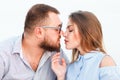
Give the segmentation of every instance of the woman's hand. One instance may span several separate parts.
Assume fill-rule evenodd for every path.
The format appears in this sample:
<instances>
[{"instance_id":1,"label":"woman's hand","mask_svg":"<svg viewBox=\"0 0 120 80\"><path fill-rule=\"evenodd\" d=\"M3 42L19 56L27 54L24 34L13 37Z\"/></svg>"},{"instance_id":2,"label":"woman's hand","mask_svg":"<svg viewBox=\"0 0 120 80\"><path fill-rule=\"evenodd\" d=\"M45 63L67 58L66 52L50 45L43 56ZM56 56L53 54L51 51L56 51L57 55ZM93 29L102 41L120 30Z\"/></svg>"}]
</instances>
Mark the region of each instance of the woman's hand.
<instances>
[{"instance_id":1,"label":"woman's hand","mask_svg":"<svg viewBox=\"0 0 120 80\"><path fill-rule=\"evenodd\" d=\"M66 68L66 64L65 59L61 58L63 59L60 58L60 53L57 53L53 55L52 59L51 63L52 61L52 66L51 64L52 69L57 76L57 79L60 80L64 80L65 78Z\"/></svg>"}]
</instances>

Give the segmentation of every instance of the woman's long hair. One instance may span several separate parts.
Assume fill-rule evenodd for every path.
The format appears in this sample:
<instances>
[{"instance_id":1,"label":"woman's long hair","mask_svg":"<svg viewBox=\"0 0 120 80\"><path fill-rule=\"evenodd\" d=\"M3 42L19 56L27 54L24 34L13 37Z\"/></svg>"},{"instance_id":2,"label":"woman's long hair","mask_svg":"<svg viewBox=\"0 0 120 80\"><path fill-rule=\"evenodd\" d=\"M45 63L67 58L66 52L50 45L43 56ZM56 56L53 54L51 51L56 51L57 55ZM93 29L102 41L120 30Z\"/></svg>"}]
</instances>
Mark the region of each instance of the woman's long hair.
<instances>
[{"instance_id":1,"label":"woman's long hair","mask_svg":"<svg viewBox=\"0 0 120 80\"><path fill-rule=\"evenodd\" d=\"M100 22L99 21L96 16L92 13L87 11L76 11L78 12L74 12L70 14L69 18L72 22L76 24L80 35L81 37L81 44L80 42L81 47L84 52L88 52L92 50L98 50L104 53L106 53L103 47L103 36ZM72 62L73 62L77 59L80 52L76 49L73 49L72 56Z\"/></svg>"}]
</instances>

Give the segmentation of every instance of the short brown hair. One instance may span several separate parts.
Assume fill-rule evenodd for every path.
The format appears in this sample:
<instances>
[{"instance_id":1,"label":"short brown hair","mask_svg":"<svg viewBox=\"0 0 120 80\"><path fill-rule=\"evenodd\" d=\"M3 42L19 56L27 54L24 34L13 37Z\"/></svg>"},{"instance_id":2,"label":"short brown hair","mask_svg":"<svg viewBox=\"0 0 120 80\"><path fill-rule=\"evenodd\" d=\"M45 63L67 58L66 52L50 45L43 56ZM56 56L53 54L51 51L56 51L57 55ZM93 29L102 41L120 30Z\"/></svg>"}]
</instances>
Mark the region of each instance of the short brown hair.
<instances>
[{"instance_id":1,"label":"short brown hair","mask_svg":"<svg viewBox=\"0 0 120 80\"><path fill-rule=\"evenodd\" d=\"M57 14L59 14L59 11L55 8L51 6L44 4L37 4L33 6L28 12L26 16L24 30L25 32L30 33L32 32L34 27L32 26L34 26L38 23L40 23L42 26L44 24L46 20L49 16L48 15L49 12L53 12Z\"/></svg>"}]
</instances>

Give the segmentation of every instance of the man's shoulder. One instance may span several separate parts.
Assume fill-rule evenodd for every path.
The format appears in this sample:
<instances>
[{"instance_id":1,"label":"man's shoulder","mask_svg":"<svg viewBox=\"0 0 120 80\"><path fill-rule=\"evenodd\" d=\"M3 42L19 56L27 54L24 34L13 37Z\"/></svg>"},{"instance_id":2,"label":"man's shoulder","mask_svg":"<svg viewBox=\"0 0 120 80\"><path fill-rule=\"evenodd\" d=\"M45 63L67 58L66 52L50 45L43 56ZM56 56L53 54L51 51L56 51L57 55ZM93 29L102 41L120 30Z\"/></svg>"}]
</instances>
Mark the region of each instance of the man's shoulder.
<instances>
[{"instance_id":1,"label":"man's shoulder","mask_svg":"<svg viewBox=\"0 0 120 80\"><path fill-rule=\"evenodd\" d=\"M4 52L5 51L10 52L8 51L12 50L13 47L16 41L19 37L20 36L14 36L16 37L12 37L0 42L0 52Z\"/></svg>"},{"instance_id":2,"label":"man's shoulder","mask_svg":"<svg viewBox=\"0 0 120 80\"><path fill-rule=\"evenodd\" d=\"M15 40L19 37L17 36L9 38L8 38L2 41L0 41L0 48L2 46L3 48L3 46L11 44L15 42Z\"/></svg>"}]
</instances>

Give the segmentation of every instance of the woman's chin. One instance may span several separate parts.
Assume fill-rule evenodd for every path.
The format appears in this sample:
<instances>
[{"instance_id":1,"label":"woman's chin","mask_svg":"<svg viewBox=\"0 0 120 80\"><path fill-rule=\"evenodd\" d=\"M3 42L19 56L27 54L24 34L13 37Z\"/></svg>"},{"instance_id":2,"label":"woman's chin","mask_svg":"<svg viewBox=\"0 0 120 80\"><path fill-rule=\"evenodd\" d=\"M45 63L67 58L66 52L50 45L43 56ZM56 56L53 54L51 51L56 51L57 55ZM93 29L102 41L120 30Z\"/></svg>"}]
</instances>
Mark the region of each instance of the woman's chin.
<instances>
[{"instance_id":1,"label":"woman's chin","mask_svg":"<svg viewBox=\"0 0 120 80\"><path fill-rule=\"evenodd\" d=\"M66 49L71 50L72 48L66 46Z\"/></svg>"}]
</instances>

